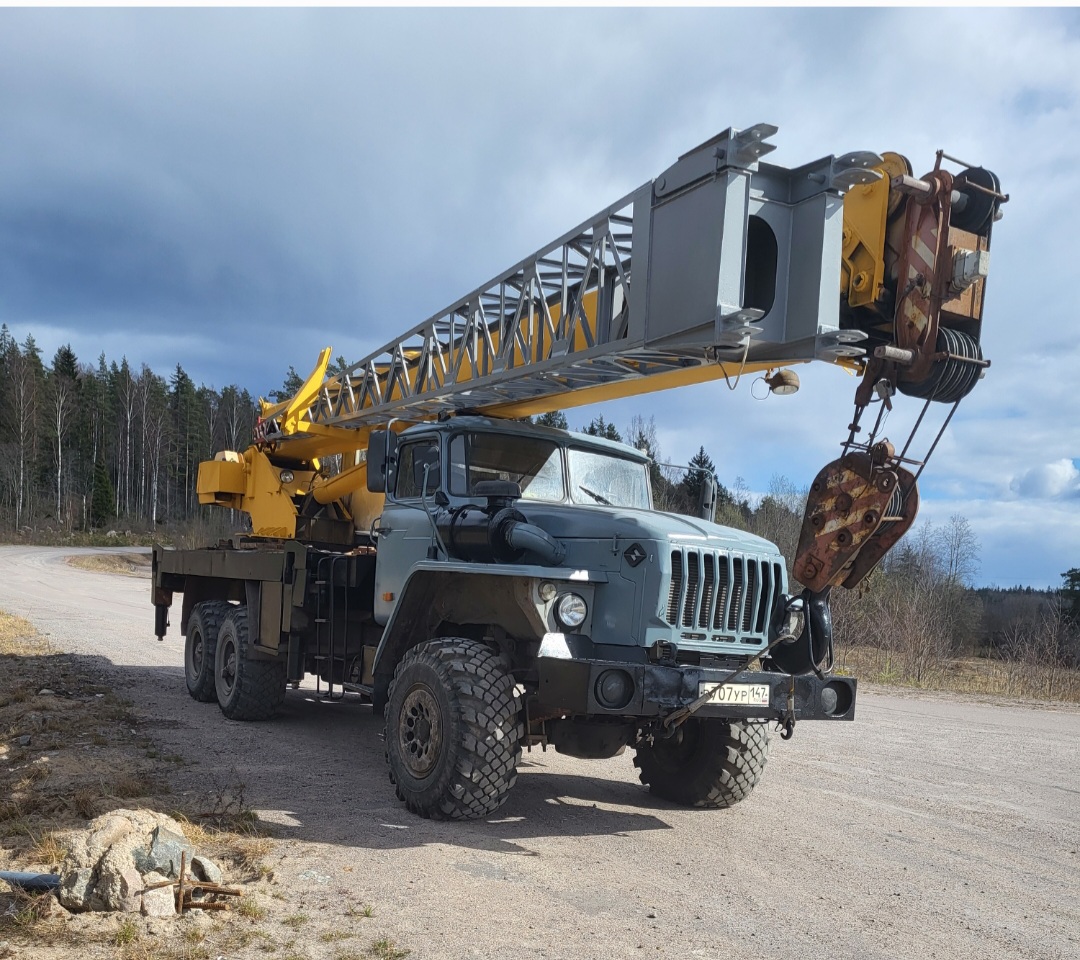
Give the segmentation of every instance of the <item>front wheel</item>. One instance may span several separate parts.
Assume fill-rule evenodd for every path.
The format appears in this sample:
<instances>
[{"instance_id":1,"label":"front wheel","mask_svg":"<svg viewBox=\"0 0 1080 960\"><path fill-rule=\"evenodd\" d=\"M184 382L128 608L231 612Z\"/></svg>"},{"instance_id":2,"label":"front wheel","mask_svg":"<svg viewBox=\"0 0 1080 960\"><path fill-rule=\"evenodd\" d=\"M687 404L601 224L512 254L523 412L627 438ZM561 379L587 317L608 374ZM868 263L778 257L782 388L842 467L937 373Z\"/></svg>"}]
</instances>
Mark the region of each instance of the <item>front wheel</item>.
<instances>
[{"instance_id":1,"label":"front wheel","mask_svg":"<svg viewBox=\"0 0 1080 960\"><path fill-rule=\"evenodd\" d=\"M521 747L520 699L506 662L486 644L467 639L445 638L427 642L408 651L397 666L385 710L385 743L391 781L409 810L425 818L465 820L488 816L501 806L515 782Z\"/></svg>"},{"instance_id":2,"label":"front wheel","mask_svg":"<svg viewBox=\"0 0 1080 960\"><path fill-rule=\"evenodd\" d=\"M768 754L769 732L767 723L751 721L691 718L684 722L669 739L638 746L634 763L638 767L641 782L649 786L651 793L681 805L694 807L727 808L749 796L764 770Z\"/></svg>"}]
</instances>

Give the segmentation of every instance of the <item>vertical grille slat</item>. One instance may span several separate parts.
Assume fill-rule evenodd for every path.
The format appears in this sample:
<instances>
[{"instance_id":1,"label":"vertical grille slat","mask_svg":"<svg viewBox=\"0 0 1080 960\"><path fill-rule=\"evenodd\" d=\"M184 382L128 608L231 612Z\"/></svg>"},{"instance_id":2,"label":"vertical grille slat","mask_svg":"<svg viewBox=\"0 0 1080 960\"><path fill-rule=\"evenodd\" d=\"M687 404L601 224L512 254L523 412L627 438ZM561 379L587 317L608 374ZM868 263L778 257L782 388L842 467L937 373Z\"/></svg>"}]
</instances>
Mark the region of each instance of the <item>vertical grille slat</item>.
<instances>
[{"instance_id":1,"label":"vertical grille slat","mask_svg":"<svg viewBox=\"0 0 1080 960\"><path fill-rule=\"evenodd\" d=\"M762 633L766 628L768 621L768 614L771 609L771 600L773 589L773 567L767 563L762 565L761 572L761 578L760 599L757 605L757 616L754 628L757 633Z\"/></svg>"},{"instance_id":2,"label":"vertical grille slat","mask_svg":"<svg viewBox=\"0 0 1080 960\"><path fill-rule=\"evenodd\" d=\"M716 557L718 570L717 596L712 624L712 629L718 631L723 629L729 600L730 568L730 558L726 555L721 555Z\"/></svg>"},{"instance_id":3,"label":"vertical grille slat","mask_svg":"<svg viewBox=\"0 0 1080 960\"><path fill-rule=\"evenodd\" d=\"M700 554L696 551L687 551L686 559L687 565L686 589L683 600L683 611L681 625L685 627L693 628L695 624L698 598L698 589L700 582Z\"/></svg>"},{"instance_id":4,"label":"vertical grille slat","mask_svg":"<svg viewBox=\"0 0 1080 960\"><path fill-rule=\"evenodd\" d=\"M671 579L667 610L667 622L676 626L679 607L679 600L682 588L683 572L682 555L680 551L673 551L671 555Z\"/></svg>"},{"instance_id":5,"label":"vertical grille slat","mask_svg":"<svg viewBox=\"0 0 1080 960\"><path fill-rule=\"evenodd\" d=\"M727 630L733 633L738 629L744 594L744 562L742 557L732 558L733 571L730 603L727 620Z\"/></svg>"},{"instance_id":6,"label":"vertical grille slat","mask_svg":"<svg viewBox=\"0 0 1080 960\"><path fill-rule=\"evenodd\" d=\"M741 629L745 634L753 630L753 622L760 596L760 582L758 576L758 564L748 560L745 564L745 593L742 614Z\"/></svg>"},{"instance_id":7,"label":"vertical grille slat","mask_svg":"<svg viewBox=\"0 0 1080 960\"><path fill-rule=\"evenodd\" d=\"M715 584L716 574L715 570L716 558L714 554L705 554L703 558L703 589L697 625L703 629L709 629L712 620L715 595Z\"/></svg>"}]
</instances>

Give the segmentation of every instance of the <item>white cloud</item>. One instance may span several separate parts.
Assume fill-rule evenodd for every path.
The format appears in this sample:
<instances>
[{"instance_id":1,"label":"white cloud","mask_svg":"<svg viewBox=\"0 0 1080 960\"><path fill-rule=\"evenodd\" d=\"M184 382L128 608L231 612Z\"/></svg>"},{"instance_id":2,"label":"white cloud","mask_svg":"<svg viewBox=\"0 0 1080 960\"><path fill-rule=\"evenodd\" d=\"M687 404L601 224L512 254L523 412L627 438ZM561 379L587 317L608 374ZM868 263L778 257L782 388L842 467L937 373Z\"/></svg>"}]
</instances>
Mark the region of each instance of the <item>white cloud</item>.
<instances>
[{"instance_id":1,"label":"white cloud","mask_svg":"<svg viewBox=\"0 0 1080 960\"><path fill-rule=\"evenodd\" d=\"M1057 461L1036 466L1013 478L1009 488L1025 498L1049 499L1075 496L1080 493L1080 472L1072 460L1063 459Z\"/></svg>"}]
</instances>

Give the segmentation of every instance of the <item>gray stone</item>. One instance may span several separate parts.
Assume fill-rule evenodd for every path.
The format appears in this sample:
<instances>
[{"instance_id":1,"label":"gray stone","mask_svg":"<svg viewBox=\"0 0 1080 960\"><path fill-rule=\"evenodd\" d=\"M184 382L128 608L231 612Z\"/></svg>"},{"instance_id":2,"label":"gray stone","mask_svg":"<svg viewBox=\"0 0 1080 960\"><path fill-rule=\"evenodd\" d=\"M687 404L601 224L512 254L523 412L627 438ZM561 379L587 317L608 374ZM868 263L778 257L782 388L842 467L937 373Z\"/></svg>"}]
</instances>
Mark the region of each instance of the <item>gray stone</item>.
<instances>
[{"instance_id":1,"label":"gray stone","mask_svg":"<svg viewBox=\"0 0 1080 960\"><path fill-rule=\"evenodd\" d=\"M219 884L223 882L223 872L217 865L207 858L202 856L196 855L191 860L192 869L196 878L211 883Z\"/></svg>"},{"instance_id":2,"label":"gray stone","mask_svg":"<svg viewBox=\"0 0 1080 960\"><path fill-rule=\"evenodd\" d=\"M72 911L78 912L88 909L94 886L94 871L89 868L81 868L68 871L62 875L62 880L57 892L60 903L66 908Z\"/></svg>"},{"instance_id":3,"label":"gray stone","mask_svg":"<svg viewBox=\"0 0 1080 960\"><path fill-rule=\"evenodd\" d=\"M48 688L43 688L38 691L38 696L51 696L55 695L55 691Z\"/></svg>"},{"instance_id":4,"label":"gray stone","mask_svg":"<svg viewBox=\"0 0 1080 960\"><path fill-rule=\"evenodd\" d=\"M188 863L192 861L195 855L195 849L180 832L159 825L153 829L149 850L141 849L133 851L134 861L140 872L157 871L169 877L179 877L182 852L186 852Z\"/></svg>"},{"instance_id":5,"label":"gray stone","mask_svg":"<svg viewBox=\"0 0 1080 960\"><path fill-rule=\"evenodd\" d=\"M31 741L31 737L28 735L23 735L16 738L16 743L18 746L25 747L30 745Z\"/></svg>"},{"instance_id":6,"label":"gray stone","mask_svg":"<svg viewBox=\"0 0 1080 960\"><path fill-rule=\"evenodd\" d=\"M149 917L160 917L175 916L176 912L175 903L175 891L172 886L149 890L145 890L142 894L142 913Z\"/></svg>"}]
</instances>

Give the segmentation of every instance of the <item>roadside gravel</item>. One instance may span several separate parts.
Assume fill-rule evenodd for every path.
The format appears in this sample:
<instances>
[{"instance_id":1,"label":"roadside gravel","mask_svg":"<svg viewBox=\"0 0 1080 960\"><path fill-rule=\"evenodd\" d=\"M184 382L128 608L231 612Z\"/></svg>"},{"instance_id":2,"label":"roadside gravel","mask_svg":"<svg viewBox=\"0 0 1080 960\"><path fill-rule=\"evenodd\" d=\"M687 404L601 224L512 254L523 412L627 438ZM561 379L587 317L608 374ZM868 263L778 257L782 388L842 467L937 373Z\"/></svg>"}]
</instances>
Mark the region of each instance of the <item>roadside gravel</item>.
<instances>
[{"instance_id":1,"label":"roadside gravel","mask_svg":"<svg viewBox=\"0 0 1080 960\"><path fill-rule=\"evenodd\" d=\"M72 568L63 549L0 547L0 608L28 618L60 648L102 660L120 694L131 700L149 735L192 763L168 772L175 792L243 785L244 799L279 831L270 861L275 873L268 924L302 914L294 949L300 958L336 958L386 937L417 958L586 958L754 956L784 958L1076 958L1080 949L1080 713L1074 706L1027 705L872 689L862 690L855 724L801 724L789 744L774 738L769 768L751 800L727 812L687 811L653 800L636 781L629 756L591 763L537 750L525 755L510 802L490 822L436 824L411 817L395 799L385 773L380 720L356 701L324 704L310 686L289 693L282 718L266 725L225 722L216 706L194 703L184 691L181 638L174 629L163 644L154 640L148 581ZM266 956L255 944L229 956Z\"/></svg>"}]
</instances>

